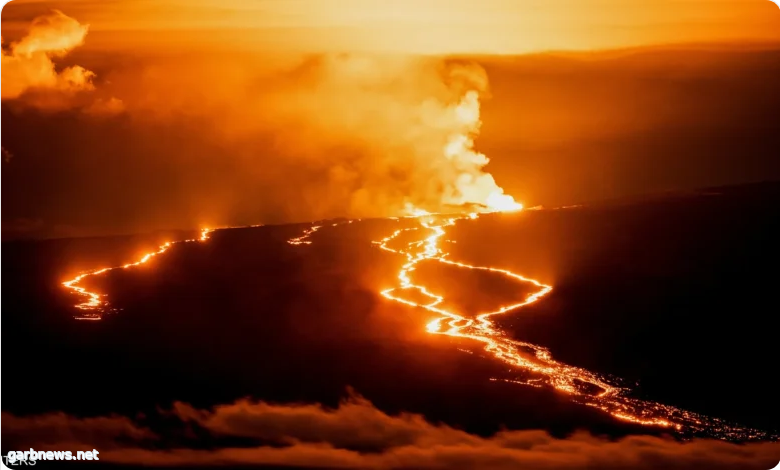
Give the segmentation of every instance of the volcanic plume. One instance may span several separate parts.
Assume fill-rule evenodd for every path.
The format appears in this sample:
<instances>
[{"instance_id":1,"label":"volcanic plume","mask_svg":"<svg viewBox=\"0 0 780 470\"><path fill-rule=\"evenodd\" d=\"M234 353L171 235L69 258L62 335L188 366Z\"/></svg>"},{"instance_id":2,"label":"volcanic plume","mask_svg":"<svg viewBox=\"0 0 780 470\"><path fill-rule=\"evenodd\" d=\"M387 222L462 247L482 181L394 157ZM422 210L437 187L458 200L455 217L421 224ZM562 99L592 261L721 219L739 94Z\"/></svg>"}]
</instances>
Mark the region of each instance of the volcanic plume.
<instances>
[{"instance_id":1,"label":"volcanic plume","mask_svg":"<svg viewBox=\"0 0 780 470\"><path fill-rule=\"evenodd\" d=\"M286 150L311 167L321 167L328 179L325 194L312 204L313 208L324 207L318 218L337 208L351 216L368 216L409 214L416 208L442 213L452 206L470 206L469 211L516 210L523 207L501 189L485 168L490 159L475 149L475 140L481 128L480 101L489 94L487 73L475 63L422 58L403 58L346 54L323 56L287 73L284 85L275 87L271 84L265 91L271 96L262 103L264 110L274 109L278 140Z\"/></svg>"},{"instance_id":2,"label":"volcanic plume","mask_svg":"<svg viewBox=\"0 0 780 470\"><path fill-rule=\"evenodd\" d=\"M504 194L503 189L497 185L492 175L482 170L489 163L489 159L484 155L474 150L474 138L478 133L481 125L479 95L477 91L469 90L454 109L457 123L462 127L451 136L444 150L444 157L450 162L455 173L454 183L447 186L441 203L458 206L473 204L483 206L490 210L517 210L522 209L522 205L518 203L509 195Z\"/></svg>"}]
</instances>

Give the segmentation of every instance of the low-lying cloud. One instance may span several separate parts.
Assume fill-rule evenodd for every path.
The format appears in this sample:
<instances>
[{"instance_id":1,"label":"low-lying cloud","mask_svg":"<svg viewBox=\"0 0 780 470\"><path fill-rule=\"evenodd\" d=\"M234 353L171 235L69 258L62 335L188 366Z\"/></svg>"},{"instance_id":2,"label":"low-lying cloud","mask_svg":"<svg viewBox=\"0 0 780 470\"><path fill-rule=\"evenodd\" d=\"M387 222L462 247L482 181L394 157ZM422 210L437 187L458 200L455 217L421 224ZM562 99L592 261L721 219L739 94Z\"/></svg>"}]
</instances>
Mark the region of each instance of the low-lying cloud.
<instances>
[{"instance_id":1,"label":"low-lying cloud","mask_svg":"<svg viewBox=\"0 0 780 470\"><path fill-rule=\"evenodd\" d=\"M22 448L98 448L102 462L164 466L261 464L316 468L441 469L484 468L505 469L659 469L770 469L780 458L780 443L736 444L710 440L678 441L666 438L635 435L614 441L581 432L564 439L555 438L542 431L502 431L488 437L478 436L441 424L435 424L416 414L387 415L364 399L352 396L334 410L315 404L273 404L243 400L206 410L179 403L162 415L178 420L183 427L198 427L202 432L189 434L209 438L239 437L249 443L242 447L205 445L191 440L188 445L163 446L159 437L141 425L121 416L81 419L62 414L26 417L3 414L3 441Z\"/></svg>"}]
</instances>

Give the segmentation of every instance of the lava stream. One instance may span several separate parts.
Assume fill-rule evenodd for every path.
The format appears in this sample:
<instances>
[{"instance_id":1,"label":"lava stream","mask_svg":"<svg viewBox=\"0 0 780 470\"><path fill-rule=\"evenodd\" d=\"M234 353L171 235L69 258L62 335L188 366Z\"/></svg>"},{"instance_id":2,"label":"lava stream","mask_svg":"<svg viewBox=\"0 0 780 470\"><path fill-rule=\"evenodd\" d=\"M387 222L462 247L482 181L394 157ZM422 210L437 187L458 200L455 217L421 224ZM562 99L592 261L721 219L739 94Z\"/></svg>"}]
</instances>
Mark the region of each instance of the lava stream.
<instances>
[{"instance_id":1,"label":"lava stream","mask_svg":"<svg viewBox=\"0 0 780 470\"><path fill-rule=\"evenodd\" d=\"M472 339L485 344L485 350L497 358L512 365L547 377L550 385L559 390L574 395L582 395L578 383L589 384L598 388L600 392L597 396L601 398L617 395L621 389L611 385L591 372L554 361L546 349L506 338L493 324L491 317L521 308L537 301L552 291L552 287L510 271L493 267L475 266L461 262L449 260L438 244L445 232L444 228L453 225L459 220L479 217L475 212L466 216L450 217L435 226L433 219L421 222L421 226L398 230L389 236L374 243L384 250L406 256L407 262L402 267L398 275L400 286L382 291L383 297L414 307L422 308L440 316L428 324L427 329L429 333ZM493 311L481 313L472 319L439 307L444 301L444 297L430 292L426 286L412 283L410 274L421 261L435 261L461 268L485 271L506 276L519 282L533 284L538 290L520 302L502 306ZM409 243L405 249L394 249L388 245L404 231L417 231L421 229L434 231L420 243L420 239ZM422 304L405 299L396 292L415 289L432 301ZM521 354L518 345L533 350L535 354ZM671 425L666 420L655 420L652 424Z\"/></svg>"},{"instance_id":2,"label":"lava stream","mask_svg":"<svg viewBox=\"0 0 780 470\"><path fill-rule=\"evenodd\" d=\"M381 291L381 295L388 299L413 307L421 308L438 316L426 326L429 333L473 340L484 344L484 350L495 358L529 375L522 379L492 379L537 387L548 386L567 394L576 402L596 408L616 418L640 425L660 426L678 431L685 435L708 436L732 440L777 439L776 435L748 428L670 406L631 397L629 388L619 385L621 380L555 361L547 348L509 338L495 326L491 317L514 311L538 301L551 292L553 287L504 269L471 265L464 262L451 260L439 245L446 228L454 225L457 221L478 218L478 213L452 216L426 213L410 217L420 220L420 226L400 229L373 244L384 250L405 256L407 261L398 273L399 286ZM421 261L438 262L459 268L484 271L505 276L518 282L533 285L538 289L520 302L502 306L493 311L480 313L471 319L442 308L444 296L431 292L424 284L415 284L410 275ZM404 248L394 248L389 245L403 233L417 231L433 232L408 243ZM402 297L401 292L415 290L431 300L426 303L415 302ZM309 237L321 227L313 226L300 237L287 241L295 245L312 243Z\"/></svg>"},{"instance_id":3,"label":"lava stream","mask_svg":"<svg viewBox=\"0 0 780 470\"><path fill-rule=\"evenodd\" d=\"M126 269L146 263L152 258L163 253L175 244L193 242L198 241L202 242L208 240L209 234L214 230L206 228L202 229L198 238L183 240L175 242L167 242L160 246L157 251L144 254L138 261L114 267L101 268L86 272L80 274L74 278L63 282L62 285L86 299L86 300L74 306L82 311L94 313L86 313L81 316L73 317L77 320L102 320L102 315L107 309L108 303L102 298L106 295L90 291L79 285L85 278L103 274L107 272L119 269Z\"/></svg>"},{"instance_id":4,"label":"lava stream","mask_svg":"<svg viewBox=\"0 0 780 470\"><path fill-rule=\"evenodd\" d=\"M321 226L317 226L315 225L308 229L304 231L304 233L300 236L289 240L286 242L292 245L311 244L311 241L309 240L309 236L321 228Z\"/></svg>"}]
</instances>

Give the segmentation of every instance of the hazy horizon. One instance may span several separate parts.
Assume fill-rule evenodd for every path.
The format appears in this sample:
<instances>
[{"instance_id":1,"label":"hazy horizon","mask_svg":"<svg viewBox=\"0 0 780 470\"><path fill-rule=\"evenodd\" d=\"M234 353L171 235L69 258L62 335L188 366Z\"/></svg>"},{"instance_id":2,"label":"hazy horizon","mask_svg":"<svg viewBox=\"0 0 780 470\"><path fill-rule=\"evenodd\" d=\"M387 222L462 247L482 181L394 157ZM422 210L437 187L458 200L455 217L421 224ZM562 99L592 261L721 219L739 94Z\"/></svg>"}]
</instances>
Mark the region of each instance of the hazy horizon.
<instances>
[{"instance_id":1,"label":"hazy horizon","mask_svg":"<svg viewBox=\"0 0 780 470\"><path fill-rule=\"evenodd\" d=\"M476 1L382 4L375 2L332 4L325 15L316 1L196 2L183 6L173 3L16 0L3 8L3 238L83 236L216 226L291 222L326 218L399 215L409 205L434 209L440 204L512 200L527 206L562 205L647 193L780 178L780 169L772 157L777 125L767 121L780 103L775 84L780 77L780 11L770 1L623 3L610 0L601 3ZM36 194L30 194L29 181L36 181Z\"/></svg>"},{"instance_id":2,"label":"hazy horizon","mask_svg":"<svg viewBox=\"0 0 780 470\"><path fill-rule=\"evenodd\" d=\"M159 48L170 38L200 45L223 41L232 47L267 47L305 52L329 52L351 50L359 43L359 52L393 51L441 54L484 53L512 54L547 50L608 49L666 43L748 40L780 41L780 16L776 5L766 0L733 0L717 2L703 0L622 2L618 0L604 0L595 4L570 0L539 1L473 0L415 2L411 0L384 2L380 0L345 0L337 3L314 0L277 1L273 0L194 0L184 7L171 0L149 4L141 0L105 3L86 0L14 0L3 9L4 30L23 30L31 20L54 7L90 26L92 33L115 33L114 47L131 47L151 38ZM222 36L202 33L222 31ZM230 31L241 33L231 37Z\"/></svg>"}]
</instances>

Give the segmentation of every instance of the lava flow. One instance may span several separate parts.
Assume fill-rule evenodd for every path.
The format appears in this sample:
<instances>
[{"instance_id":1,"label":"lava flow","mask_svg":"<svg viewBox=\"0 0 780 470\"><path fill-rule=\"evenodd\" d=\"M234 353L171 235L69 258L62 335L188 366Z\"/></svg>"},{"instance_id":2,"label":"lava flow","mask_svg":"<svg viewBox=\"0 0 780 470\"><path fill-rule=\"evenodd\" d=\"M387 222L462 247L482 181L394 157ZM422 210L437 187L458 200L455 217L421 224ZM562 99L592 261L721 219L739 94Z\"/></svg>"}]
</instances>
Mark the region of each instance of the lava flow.
<instances>
[{"instance_id":1,"label":"lava flow","mask_svg":"<svg viewBox=\"0 0 780 470\"><path fill-rule=\"evenodd\" d=\"M578 403L596 408L619 419L641 425L659 426L677 431L682 435L708 436L731 440L743 440L777 438L769 433L744 427L670 406L630 397L630 389L621 385L620 379L561 363L553 359L549 350L541 346L511 339L496 327L492 320L493 316L513 312L540 300L552 291L553 287L510 271L494 267L476 266L450 259L440 246L446 228L461 220L478 219L478 213L462 215L447 215L419 212L411 217L420 220L420 226L399 229L385 238L372 242L383 250L405 256L407 261L398 272L399 286L381 291L381 295L388 299L435 314L436 318L426 326L429 333L477 341L484 344L484 351L494 358L512 366L523 378L503 379L492 379L537 387L546 386L567 394ZM470 317L442 308L445 296L432 292L423 284L413 283L412 274L422 261L437 262L464 269L478 270L505 276L519 283L530 284L536 289L522 301ZM391 246L402 233L417 231L425 233L402 247ZM320 226L313 226L300 237L290 240L291 244L311 244L310 237ZM429 299L427 303L416 302L402 296L404 292L413 290Z\"/></svg>"},{"instance_id":2,"label":"lava flow","mask_svg":"<svg viewBox=\"0 0 780 470\"><path fill-rule=\"evenodd\" d=\"M402 267L398 275L400 286L382 291L383 297L414 307L422 308L439 316L427 325L427 332L475 340L485 344L485 350L498 359L546 379L549 385L560 391L577 396L591 396L598 399L597 404L618 394L621 390L591 372L554 361L547 350L538 346L511 340L494 327L491 317L521 308L537 301L552 291L553 287L509 271L493 267L475 266L448 259L438 244L445 233L444 228L455 224L457 220L478 218L477 212L465 216L450 217L437 224L433 217L421 223L420 227L401 229L381 240L375 242L381 249L406 256L407 261ZM520 283L529 283L538 289L521 302L499 307L493 311L481 313L472 319L439 307L445 301L444 297L431 292L426 286L411 282L411 274L422 261L435 261L461 268L486 271L508 277ZM418 231L422 229L434 232L425 238L411 242L404 248L391 248L389 244L402 233L408 231ZM614 414L618 417L643 424L670 426L670 422L664 419L628 414L624 408ZM432 301L428 303L419 303L404 298L398 294L414 289ZM585 393L586 384L599 390L594 396ZM523 382L529 385L538 385L539 377L533 377ZM534 353L520 353L520 347L530 349Z\"/></svg>"},{"instance_id":3,"label":"lava flow","mask_svg":"<svg viewBox=\"0 0 780 470\"><path fill-rule=\"evenodd\" d=\"M61 283L67 288L86 299L86 300L74 306L85 312L82 316L74 317L77 320L101 320L103 313L107 311L108 303L102 298L106 295L90 291L79 285L85 278L92 276L100 275L107 272L119 269L126 269L146 263L153 257L162 254L175 244L198 241L202 242L208 240L209 234L214 230L205 228L202 229L198 238L183 240L175 242L167 242L160 246L157 251L147 253L141 257L138 261L125 264L121 266L102 268L82 273L72 279Z\"/></svg>"},{"instance_id":4,"label":"lava flow","mask_svg":"<svg viewBox=\"0 0 780 470\"><path fill-rule=\"evenodd\" d=\"M311 244L311 241L309 240L309 236L321 228L321 226L317 226L315 225L308 229L304 231L304 233L300 236L289 240L286 242L292 245Z\"/></svg>"}]
</instances>

